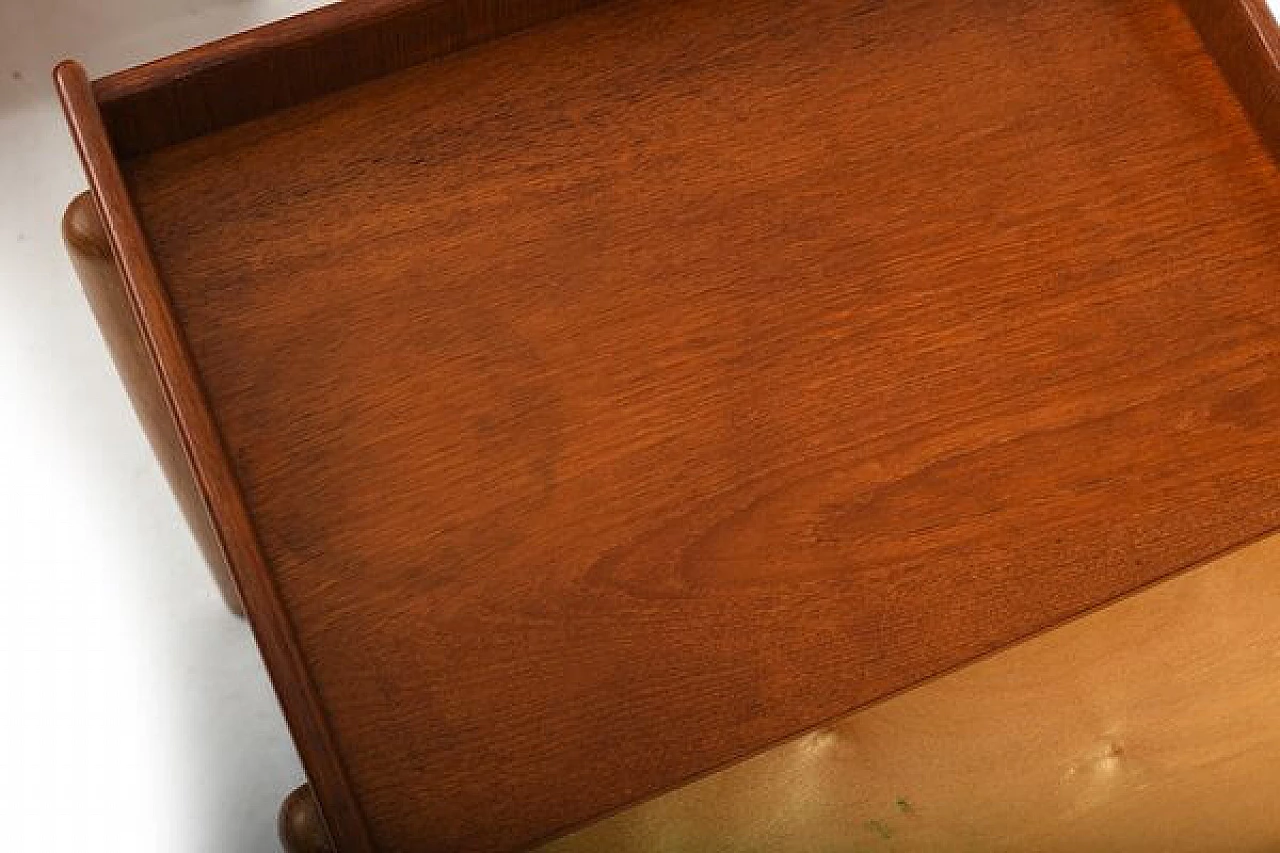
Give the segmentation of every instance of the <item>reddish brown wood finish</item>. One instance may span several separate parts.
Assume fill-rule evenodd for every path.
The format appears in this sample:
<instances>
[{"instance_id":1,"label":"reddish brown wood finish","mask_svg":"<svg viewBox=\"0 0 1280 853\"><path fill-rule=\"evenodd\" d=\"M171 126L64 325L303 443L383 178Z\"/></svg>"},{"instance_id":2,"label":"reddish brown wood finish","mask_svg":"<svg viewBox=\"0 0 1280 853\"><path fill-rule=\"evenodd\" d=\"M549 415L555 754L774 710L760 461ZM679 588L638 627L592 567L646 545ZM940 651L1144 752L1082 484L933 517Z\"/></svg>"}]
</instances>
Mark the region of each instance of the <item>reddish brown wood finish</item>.
<instances>
[{"instance_id":1,"label":"reddish brown wood finish","mask_svg":"<svg viewBox=\"0 0 1280 853\"><path fill-rule=\"evenodd\" d=\"M121 378L130 395L133 406L221 593L232 612L244 616L243 607L225 558L196 485L156 377L155 369L146 351L111 252L109 241L90 195L83 192L70 203L63 218L63 235L69 254Z\"/></svg>"},{"instance_id":2,"label":"reddish brown wood finish","mask_svg":"<svg viewBox=\"0 0 1280 853\"><path fill-rule=\"evenodd\" d=\"M507 850L663 789L1259 536L1280 524L1274 480L1280 455L1279 300L1280 185L1264 147L1174 0L1036 2L614 2L125 162L126 195L81 77L63 70L70 111L170 399L339 850ZM1267 134L1266 100L1248 97L1253 120Z\"/></svg>"},{"instance_id":3,"label":"reddish brown wood finish","mask_svg":"<svg viewBox=\"0 0 1280 853\"><path fill-rule=\"evenodd\" d=\"M484 41L587 6L600 0L362 0L340 2L104 78L92 84L117 154L128 157L200 135Z\"/></svg>"},{"instance_id":4,"label":"reddish brown wood finish","mask_svg":"<svg viewBox=\"0 0 1280 853\"><path fill-rule=\"evenodd\" d=\"M73 62L64 62L55 69L55 82L101 218L144 349L155 370L161 396L174 418L174 426L202 504L209 510L213 530L235 578L241 598L313 788L332 826L336 842L344 852L363 853L372 849L360 808L350 788L341 756L334 747L325 714L273 578L268 571L212 415L154 264L83 69Z\"/></svg>"},{"instance_id":5,"label":"reddish brown wood finish","mask_svg":"<svg viewBox=\"0 0 1280 853\"><path fill-rule=\"evenodd\" d=\"M1265 0L1183 0L1182 4L1254 122L1259 132L1275 156L1280 157L1280 32Z\"/></svg>"}]
</instances>

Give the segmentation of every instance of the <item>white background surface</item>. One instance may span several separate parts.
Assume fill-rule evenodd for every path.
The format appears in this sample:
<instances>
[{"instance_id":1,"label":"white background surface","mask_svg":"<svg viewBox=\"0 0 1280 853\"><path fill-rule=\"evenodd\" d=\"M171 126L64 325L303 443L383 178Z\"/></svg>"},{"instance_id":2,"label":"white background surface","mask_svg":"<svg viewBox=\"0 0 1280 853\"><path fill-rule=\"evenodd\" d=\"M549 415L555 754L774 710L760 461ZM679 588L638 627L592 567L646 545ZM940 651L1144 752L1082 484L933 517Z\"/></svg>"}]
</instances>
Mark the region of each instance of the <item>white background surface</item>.
<instances>
[{"instance_id":1,"label":"white background surface","mask_svg":"<svg viewBox=\"0 0 1280 853\"><path fill-rule=\"evenodd\" d=\"M85 185L48 78L57 59L75 56L93 77L320 4L311 0L0 0L0 574L0 850L16 853L189 853L269 853L277 850L273 824L278 801L303 778L246 626L225 611L141 434L64 253L58 227L63 207Z\"/></svg>"},{"instance_id":2,"label":"white background surface","mask_svg":"<svg viewBox=\"0 0 1280 853\"><path fill-rule=\"evenodd\" d=\"M303 777L246 626L225 611L140 431L61 244L59 222L66 203L86 186L50 84L50 71L58 59L74 56L94 77L320 4L305 0L0 0L0 851L7 853L188 853L278 853L274 824L278 803Z\"/></svg>"}]
</instances>

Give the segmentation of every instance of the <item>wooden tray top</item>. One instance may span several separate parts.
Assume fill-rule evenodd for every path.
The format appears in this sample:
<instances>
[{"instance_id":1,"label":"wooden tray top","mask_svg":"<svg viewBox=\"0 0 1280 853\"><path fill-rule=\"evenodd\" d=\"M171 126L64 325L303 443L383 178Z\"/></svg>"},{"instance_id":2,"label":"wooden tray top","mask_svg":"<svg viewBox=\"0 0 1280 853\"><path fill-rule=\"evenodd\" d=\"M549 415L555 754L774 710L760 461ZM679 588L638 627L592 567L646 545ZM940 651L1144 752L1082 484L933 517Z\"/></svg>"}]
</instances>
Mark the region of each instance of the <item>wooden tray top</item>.
<instances>
[{"instance_id":1,"label":"wooden tray top","mask_svg":"<svg viewBox=\"0 0 1280 853\"><path fill-rule=\"evenodd\" d=\"M1280 125L1274 32L1260 2L960 0L618 0L600 3L400 2L330 9L92 84L71 64L57 77L149 351L334 837L343 852L506 851L558 834L1060 622L1280 527L1280 182L1268 150Z\"/></svg>"}]
</instances>

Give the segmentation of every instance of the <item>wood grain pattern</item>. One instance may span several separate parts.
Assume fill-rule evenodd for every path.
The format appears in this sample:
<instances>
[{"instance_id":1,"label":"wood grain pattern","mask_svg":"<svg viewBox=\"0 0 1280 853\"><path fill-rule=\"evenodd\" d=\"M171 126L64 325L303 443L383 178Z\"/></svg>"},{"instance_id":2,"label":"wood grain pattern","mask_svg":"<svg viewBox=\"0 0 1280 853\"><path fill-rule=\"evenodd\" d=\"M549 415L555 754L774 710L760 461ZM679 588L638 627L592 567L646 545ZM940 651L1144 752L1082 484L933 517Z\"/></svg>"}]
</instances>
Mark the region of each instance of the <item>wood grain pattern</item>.
<instances>
[{"instance_id":1,"label":"wood grain pattern","mask_svg":"<svg viewBox=\"0 0 1280 853\"><path fill-rule=\"evenodd\" d=\"M1280 768L1280 537L1269 538L1081 619L555 843L540 853L812 853L816 851L861 851L865 853L1195 853L1275 850L1280 839L1280 811L1274 807Z\"/></svg>"},{"instance_id":2,"label":"wood grain pattern","mask_svg":"<svg viewBox=\"0 0 1280 853\"><path fill-rule=\"evenodd\" d=\"M1265 0L1233 0L1227 3L1216 0L1183 0L1183 6L1266 143L1275 157L1280 158L1280 30Z\"/></svg>"},{"instance_id":3,"label":"wood grain pattern","mask_svg":"<svg viewBox=\"0 0 1280 853\"><path fill-rule=\"evenodd\" d=\"M94 91L118 156L127 157L189 139L536 24L588 5L599 0L362 0L339 2L94 81Z\"/></svg>"},{"instance_id":4,"label":"wood grain pattern","mask_svg":"<svg viewBox=\"0 0 1280 853\"><path fill-rule=\"evenodd\" d=\"M1061 620L1276 526L1276 202L1275 167L1173 0L865 4L641 0L601 7L316 100L343 76L320 74L300 106L125 162L131 199L113 157L237 122L285 103L270 99L237 113L234 68L290 55L282 80L308 77L289 24L99 84L104 107L136 97L141 119L105 129L80 69L63 65L57 77L143 338L221 540L338 848L350 850L507 850L658 790ZM1275 43L1248 9L1227 11L1253 27L1207 27L1187 3L1208 45ZM159 120L181 92L231 106ZM390 70L356 60L347 83ZM1274 74L1265 48L1243 60ZM1240 89L1258 128L1259 100Z\"/></svg>"},{"instance_id":5,"label":"wood grain pattern","mask_svg":"<svg viewBox=\"0 0 1280 853\"><path fill-rule=\"evenodd\" d=\"M508 850L664 788L1041 629L1277 527L1280 387L1275 375L1280 194L1273 165L1179 6L1170 0L860 4L649 0L610 4L126 163L127 178L306 664L379 851Z\"/></svg>"},{"instance_id":6,"label":"wood grain pattern","mask_svg":"<svg viewBox=\"0 0 1280 853\"><path fill-rule=\"evenodd\" d=\"M64 215L62 233L72 262L134 408L187 522L220 591L232 612L244 616L243 607L228 565L192 475L190 467L159 386L154 367L144 345L115 262L107 236L90 195L83 192L70 203Z\"/></svg>"},{"instance_id":7,"label":"wood grain pattern","mask_svg":"<svg viewBox=\"0 0 1280 853\"><path fill-rule=\"evenodd\" d=\"M347 853L366 853L372 849L358 801L351 791L342 759L332 744L329 725L287 614L283 611L274 578L267 570L250 520L183 337L160 280L82 66L65 61L55 68L54 80L97 207L146 356L153 368L164 403L173 416L173 424L202 506L208 507L211 526L234 577L236 586L310 780L340 849Z\"/></svg>"}]
</instances>

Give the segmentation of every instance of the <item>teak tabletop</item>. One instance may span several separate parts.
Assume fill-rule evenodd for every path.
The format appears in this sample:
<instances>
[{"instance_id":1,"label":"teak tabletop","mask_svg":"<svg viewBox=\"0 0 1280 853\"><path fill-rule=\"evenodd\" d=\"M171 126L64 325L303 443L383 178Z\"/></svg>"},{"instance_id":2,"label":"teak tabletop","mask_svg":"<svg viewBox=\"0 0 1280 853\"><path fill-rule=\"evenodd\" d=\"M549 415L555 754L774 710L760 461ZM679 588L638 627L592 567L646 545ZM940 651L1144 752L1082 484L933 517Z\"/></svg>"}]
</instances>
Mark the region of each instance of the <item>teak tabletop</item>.
<instances>
[{"instance_id":1,"label":"teak tabletop","mask_svg":"<svg viewBox=\"0 0 1280 853\"><path fill-rule=\"evenodd\" d=\"M229 563L332 836L343 853L517 850L667 789L1280 528L1280 254L1280 184L1270 152L1280 140L1280 41L1261 1L695 0L496 2L384 0L329 8L90 84L75 64L56 76L121 276L118 318L158 408L215 560Z\"/></svg>"}]
</instances>

